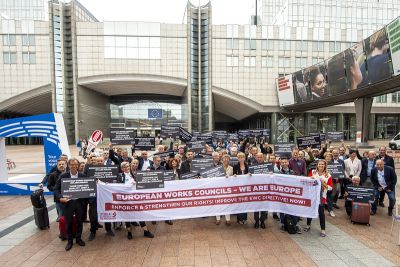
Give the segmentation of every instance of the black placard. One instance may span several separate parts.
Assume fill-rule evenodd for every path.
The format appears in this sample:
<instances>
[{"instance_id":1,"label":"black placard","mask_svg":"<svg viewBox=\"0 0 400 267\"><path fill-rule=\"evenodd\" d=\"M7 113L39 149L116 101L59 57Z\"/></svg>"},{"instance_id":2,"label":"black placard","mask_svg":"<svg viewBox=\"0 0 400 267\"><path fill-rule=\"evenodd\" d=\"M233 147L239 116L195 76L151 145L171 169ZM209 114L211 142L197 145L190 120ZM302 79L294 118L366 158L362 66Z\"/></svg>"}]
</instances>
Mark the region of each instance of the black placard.
<instances>
[{"instance_id":1,"label":"black placard","mask_svg":"<svg viewBox=\"0 0 400 267\"><path fill-rule=\"evenodd\" d=\"M155 146L155 138L153 137L136 137L135 140L135 148L138 150L146 150L144 151L154 150Z\"/></svg>"},{"instance_id":2,"label":"black placard","mask_svg":"<svg viewBox=\"0 0 400 267\"><path fill-rule=\"evenodd\" d=\"M212 134L212 138L215 140L225 140L227 137L227 132L225 131L213 131Z\"/></svg>"},{"instance_id":3,"label":"black placard","mask_svg":"<svg viewBox=\"0 0 400 267\"><path fill-rule=\"evenodd\" d=\"M334 142L340 142L344 140L344 133L342 132L327 132L326 134L326 138L331 141Z\"/></svg>"},{"instance_id":4,"label":"black placard","mask_svg":"<svg viewBox=\"0 0 400 267\"><path fill-rule=\"evenodd\" d=\"M292 154L292 150L294 149L295 145L293 144L288 143L284 144L283 143L281 144L275 144L274 147L274 153L276 157L285 157L289 159L290 159Z\"/></svg>"},{"instance_id":5,"label":"black placard","mask_svg":"<svg viewBox=\"0 0 400 267\"><path fill-rule=\"evenodd\" d=\"M312 148L316 148L320 149L321 145L321 141L319 133L318 135L314 135L298 137L296 138L297 140L297 145L299 149L305 149L308 147Z\"/></svg>"},{"instance_id":6,"label":"black placard","mask_svg":"<svg viewBox=\"0 0 400 267\"><path fill-rule=\"evenodd\" d=\"M203 141L207 144L212 145L213 143L213 138L211 133L204 133L206 134L202 134L194 136L193 136L191 141Z\"/></svg>"},{"instance_id":7,"label":"black placard","mask_svg":"<svg viewBox=\"0 0 400 267\"><path fill-rule=\"evenodd\" d=\"M176 140L180 138L180 127L178 126L169 126L163 125L161 126L160 137L164 139L171 138Z\"/></svg>"},{"instance_id":8,"label":"black placard","mask_svg":"<svg viewBox=\"0 0 400 267\"><path fill-rule=\"evenodd\" d=\"M368 203L373 203L374 201L374 188L371 188L359 186L354 186L351 185L347 186L347 191L348 193L347 200L351 200L355 202Z\"/></svg>"},{"instance_id":9,"label":"black placard","mask_svg":"<svg viewBox=\"0 0 400 267\"><path fill-rule=\"evenodd\" d=\"M206 145L205 141L201 140L197 140L199 141L190 141L186 143L187 146L189 150L192 150L196 152L197 153L201 153L204 149L205 151L205 145Z\"/></svg>"},{"instance_id":10,"label":"black placard","mask_svg":"<svg viewBox=\"0 0 400 267\"><path fill-rule=\"evenodd\" d=\"M197 172L188 172L190 173L181 174L181 180L192 179L198 179L199 177L199 173Z\"/></svg>"},{"instance_id":11,"label":"black placard","mask_svg":"<svg viewBox=\"0 0 400 267\"><path fill-rule=\"evenodd\" d=\"M92 197L96 197L97 186L96 183L96 179L92 177L86 177L84 178L63 178L61 181L61 188L62 196L71 199L88 198Z\"/></svg>"},{"instance_id":12,"label":"black placard","mask_svg":"<svg viewBox=\"0 0 400 267\"><path fill-rule=\"evenodd\" d=\"M145 189L160 188L164 188L164 172L162 171L142 171L136 173L136 190Z\"/></svg>"},{"instance_id":13,"label":"black placard","mask_svg":"<svg viewBox=\"0 0 400 267\"><path fill-rule=\"evenodd\" d=\"M230 142L231 140L235 142L237 142L239 139L239 137L237 133L229 133L227 137Z\"/></svg>"},{"instance_id":14,"label":"black placard","mask_svg":"<svg viewBox=\"0 0 400 267\"><path fill-rule=\"evenodd\" d=\"M225 172L223 167L222 165L220 166L212 167L200 172L200 176L203 178L210 178L219 177L223 177L225 176Z\"/></svg>"},{"instance_id":15,"label":"black placard","mask_svg":"<svg viewBox=\"0 0 400 267\"><path fill-rule=\"evenodd\" d=\"M212 167L213 165L213 159L211 158L194 158L191 163L192 167L192 171L195 172L200 172Z\"/></svg>"},{"instance_id":16,"label":"black placard","mask_svg":"<svg viewBox=\"0 0 400 267\"><path fill-rule=\"evenodd\" d=\"M175 180L175 175L173 171L171 170L167 171L164 171L164 181L168 181ZM176 176L178 175L177 173Z\"/></svg>"},{"instance_id":17,"label":"black placard","mask_svg":"<svg viewBox=\"0 0 400 267\"><path fill-rule=\"evenodd\" d=\"M118 167L118 166L113 165L115 166L88 166L87 169L87 176L96 178L103 182L112 183L118 182L117 181L117 177L119 172Z\"/></svg>"},{"instance_id":18,"label":"black placard","mask_svg":"<svg viewBox=\"0 0 400 267\"><path fill-rule=\"evenodd\" d=\"M238 134L239 138L245 138L250 137L251 133L250 134L250 130L238 130Z\"/></svg>"},{"instance_id":19,"label":"black placard","mask_svg":"<svg viewBox=\"0 0 400 267\"><path fill-rule=\"evenodd\" d=\"M181 127L179 127L179 132L180 132L179 136L180 140L186 143L190 141L192 138L192 134L185 129Z\"/></svg>"},{"instance_id":20,"label":"black placard","mask_svg":"<svg viewBox=\"0 0 400 267\"><path fill-rule=\"evenodd\" d=\"M112 144L117 145L132 145L134 142L135 135L133 131L134 130L130 130L121 128L111 128L110 131L110 140Z\"/></svg>"},{"instance_id":21,"label":"black placard","mask_svg":"<svg viewBox=\"0 0 400 267\"><path fill-rule=\"evenodd\" d=\"M250 173L255 174L264 174L273 172L273 167L272 163L264 163L262 164L258 164L249 166L248 168Z\"/></svg>"},{"instance_id":22,"label":"black placard","mask_svg":"<svg viewBox=\"0 0 400 267\"><path fill-rule=\"evenodd\" d=\"M322 143L325 143L326 139L326 133L321 133L319 134L320 138L320 142Z\"/></svg>"},{"instance_id":23,"label":"black placard","mask_svg":"<svg viewBox=\"0 0 400 267\"><path fill-rule=\"evenodd\" d=\"M238 162L238 158L236 157L232 157L234 156L230 157L230 163L229 164L233 167L235 164L236 166Z\"/></svg>"},{"instance_id":24,"label":"black placard","mask_svg":"<svg viewBox=\"0 0 400 267\"><path fill-rule=\"evenodd\" d=\"M331 163L327 165L327 169L330 174L331 174L332 178L339 179L344 179L345 177L344 169L342 164L340 163Z\"/></svg>"}]
</instances>

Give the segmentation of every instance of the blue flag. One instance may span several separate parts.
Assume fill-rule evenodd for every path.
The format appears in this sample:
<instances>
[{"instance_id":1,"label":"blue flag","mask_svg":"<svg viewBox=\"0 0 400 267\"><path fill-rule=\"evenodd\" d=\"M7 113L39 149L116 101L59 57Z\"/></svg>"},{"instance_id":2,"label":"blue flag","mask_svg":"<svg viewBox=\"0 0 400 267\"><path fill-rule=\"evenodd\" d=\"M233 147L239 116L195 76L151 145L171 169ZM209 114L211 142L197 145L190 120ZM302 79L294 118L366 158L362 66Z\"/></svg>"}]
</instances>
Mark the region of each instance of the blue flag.
<instances>
[{"instance_id":1,"label":"blue flag","mask_svg":"<svg viewBox=\"0 0 400 267\"><path fill-rule=\"evenodd\" d=\"M162 119L163 114L162 113L162 109L148 109L148 118L151 119Z\"/></svg>"}]
</instances>

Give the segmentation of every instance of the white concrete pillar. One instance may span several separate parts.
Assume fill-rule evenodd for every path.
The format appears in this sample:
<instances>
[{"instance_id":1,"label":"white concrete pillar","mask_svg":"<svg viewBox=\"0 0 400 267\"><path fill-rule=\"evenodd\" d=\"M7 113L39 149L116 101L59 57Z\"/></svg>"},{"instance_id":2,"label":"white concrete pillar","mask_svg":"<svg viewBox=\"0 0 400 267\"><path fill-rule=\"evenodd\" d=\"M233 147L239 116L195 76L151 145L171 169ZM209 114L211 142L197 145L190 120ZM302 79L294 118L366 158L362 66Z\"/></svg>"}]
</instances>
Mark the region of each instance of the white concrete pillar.
<instances>
[{"instance_id":1,"label":"white concrete pillar","mask_svg":"<svg viewBox=\"0 0 400 267\"><path fill-rule=\"evenodd\" d=\"M6 155L5 138L0 138L0 182L7 181L8 181L8 171L6 162L7 158Z\"/></svg>"}]
</instances>

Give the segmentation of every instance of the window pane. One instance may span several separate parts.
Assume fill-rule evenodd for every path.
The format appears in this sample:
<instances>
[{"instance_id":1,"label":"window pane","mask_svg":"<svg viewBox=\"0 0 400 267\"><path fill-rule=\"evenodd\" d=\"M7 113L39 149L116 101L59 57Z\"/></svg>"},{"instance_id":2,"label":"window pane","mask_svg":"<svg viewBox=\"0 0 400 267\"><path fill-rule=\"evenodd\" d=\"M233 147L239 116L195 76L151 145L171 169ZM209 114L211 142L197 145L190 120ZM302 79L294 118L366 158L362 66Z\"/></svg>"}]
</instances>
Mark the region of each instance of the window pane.
<instances>
[{"instance_id":1,"label":"window pane","mask_svg":"<svg viewBox=\"0 0 400 267\"><path fill-rule=\"evenodd\" d=\"M3 52L3 63L6 64L10 64L10 57L9 52Z\"/></svg>"},{"instance_id":2,"label":"window pane","mask_svg":"<svg viewBox=\"0 0 400 267\"><path fill-rule=\"evenodd\" d=\"M17 62L17 60L16 53L10 53L10 64L16 64Z\"/></svg>"},{"instance_id":3,"label":"window pane","mask_svg":"<svg viewBox=\"0 0 400 267\"><path fill-rule=\"evenodd\" d=\"M23 58L23 64L29 64L29 54L26 52L25 52L22 54Z\"/></svg>"}]
</instances>

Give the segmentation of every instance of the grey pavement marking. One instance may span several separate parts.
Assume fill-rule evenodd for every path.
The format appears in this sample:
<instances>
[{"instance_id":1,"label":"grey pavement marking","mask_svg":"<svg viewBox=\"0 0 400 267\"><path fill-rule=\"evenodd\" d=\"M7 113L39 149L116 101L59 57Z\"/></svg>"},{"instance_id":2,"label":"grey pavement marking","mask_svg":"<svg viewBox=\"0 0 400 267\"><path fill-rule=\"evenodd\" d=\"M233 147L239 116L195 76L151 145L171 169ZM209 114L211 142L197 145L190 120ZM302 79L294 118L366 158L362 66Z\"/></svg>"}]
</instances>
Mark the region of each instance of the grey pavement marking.
<instances>
[{"instance_id":1,"label":"grey pavement marking","mask_svg":"<svg viewBox=\"0 0 400 267\"><path fill-rule=\"evenodd\" d=\"M320 229L319 228L318 222L314 222L310 232L299 235L289 235L312 260L319 266L349 266L353 267L358 266L394 266L396 265L386 259L351 236L341 230L337 227L327 222L327 237L323 238L319 236Z\"/></svg>"}]
</instances>

